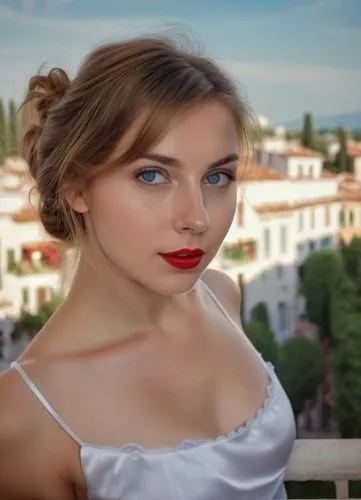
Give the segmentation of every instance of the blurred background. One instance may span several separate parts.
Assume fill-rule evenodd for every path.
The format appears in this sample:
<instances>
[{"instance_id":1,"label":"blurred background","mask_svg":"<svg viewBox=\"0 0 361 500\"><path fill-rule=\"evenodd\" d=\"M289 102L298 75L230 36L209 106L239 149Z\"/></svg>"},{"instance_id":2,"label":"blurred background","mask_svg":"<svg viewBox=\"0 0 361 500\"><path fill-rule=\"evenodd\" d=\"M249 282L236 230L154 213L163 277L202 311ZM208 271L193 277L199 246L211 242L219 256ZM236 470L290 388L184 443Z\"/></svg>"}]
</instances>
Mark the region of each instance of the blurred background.
<instances>
[{"instance_id":1,"label":"blurred background","mask_svg":"<svg viewBox=\"0 0 361 500\"><path fill-rule=\"evenodd\" d=\"M241 94L250 101L259 126L254 130L255 151L253 165L247 182L239 186L239 201L235 218L225 241L211 265L226 272L240 287L242 294L241 316L246 334L266 359L272 362L291 400L298 426L298 437L330 439L361 438L361 52L361 0L0 0L0 371L7 368L51 315L68 291L75 268L73 256L60 250L42 230L36 209L28 202L31 184L25 163L18 157L17 140L26 126L26 116L17 110L24 95L28 79L42 67L60 66L73 75L85 55L98 44L142 34L160 33L188 39L193 47L216 60L236 81ZM336 498L333 482L288 482L289 498ZM360 482L351 484L351 494L361 496Z\"/></svg>"}]
</instances>

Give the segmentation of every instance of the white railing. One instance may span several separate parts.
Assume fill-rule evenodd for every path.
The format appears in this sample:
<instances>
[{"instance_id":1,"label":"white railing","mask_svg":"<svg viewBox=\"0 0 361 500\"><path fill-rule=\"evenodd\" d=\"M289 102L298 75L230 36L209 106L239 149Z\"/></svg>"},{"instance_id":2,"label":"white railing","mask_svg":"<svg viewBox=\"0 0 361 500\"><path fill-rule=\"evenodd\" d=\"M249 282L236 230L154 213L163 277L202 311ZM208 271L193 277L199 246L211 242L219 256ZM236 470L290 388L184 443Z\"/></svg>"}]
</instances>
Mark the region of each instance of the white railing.
<instances>
[{"instance_id":1,"label":"white railing","mask_svg":"<svg viewBox=\"0 0 361 500\"><path fill-rule=\"evenodd\" d=\"M286 475L286 480L295 481L331 481L335 483L337 499L349 499L349 487L348 482L352 480L361 480L361 439L300 439L296 441Z\"/></svg>"}]
</instances>

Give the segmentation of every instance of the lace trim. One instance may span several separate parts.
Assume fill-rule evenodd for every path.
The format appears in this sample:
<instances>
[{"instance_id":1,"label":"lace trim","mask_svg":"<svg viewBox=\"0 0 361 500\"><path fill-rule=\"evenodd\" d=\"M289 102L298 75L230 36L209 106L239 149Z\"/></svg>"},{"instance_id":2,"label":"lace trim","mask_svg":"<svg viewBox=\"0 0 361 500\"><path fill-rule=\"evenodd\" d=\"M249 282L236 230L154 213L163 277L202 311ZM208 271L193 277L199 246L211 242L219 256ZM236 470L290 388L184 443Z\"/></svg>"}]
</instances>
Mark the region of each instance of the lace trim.
<instances>
[{"instance_id":1,"label":"lace trim","mask_svg":"<svg viewBox=\"0 0 361 500\"><path fill-rule=\"evenodd\" d=\"M185 439L178 445L174 447L166 446L152 449L146 448L141 445L134 443L128 443L120 447L116 447L100 445L88 443L82 445L82 447L97 449L101 449L113 452L127 454L135 458L135 457L143 455L180 452L200 447L206 445L212 445L219 442L232 440L233 438L242 437L251 430L269 408L275 389L275 377L273 364L269 362L265 362L265 364L268 369L269 382L267 386L266 398L262 406L257 411L254 417L249 419L237 429L233 430L226 434L222 434L213 439Z\"/></svg>"}]
</instances>

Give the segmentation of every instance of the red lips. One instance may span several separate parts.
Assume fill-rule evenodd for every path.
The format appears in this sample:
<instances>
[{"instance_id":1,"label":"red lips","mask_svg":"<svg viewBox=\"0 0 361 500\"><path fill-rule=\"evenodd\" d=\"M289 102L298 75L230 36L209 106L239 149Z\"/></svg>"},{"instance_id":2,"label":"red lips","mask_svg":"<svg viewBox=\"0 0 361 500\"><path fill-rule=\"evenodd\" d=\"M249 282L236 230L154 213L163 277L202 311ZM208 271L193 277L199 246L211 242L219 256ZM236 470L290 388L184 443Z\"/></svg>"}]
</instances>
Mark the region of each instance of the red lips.
<instances>
[{"instance_id":1,"label":"red lips","mask_svg":"<svg viewBox=\"0 0 361 500\"><path fill-rule=\"evenodd\" d=\"M185 248L164 254L160 254L165 261L173 267L182 270L188 270L196 268L200 263L205 252L201 248L192 249Z\"/></svg>"}]
</instances>

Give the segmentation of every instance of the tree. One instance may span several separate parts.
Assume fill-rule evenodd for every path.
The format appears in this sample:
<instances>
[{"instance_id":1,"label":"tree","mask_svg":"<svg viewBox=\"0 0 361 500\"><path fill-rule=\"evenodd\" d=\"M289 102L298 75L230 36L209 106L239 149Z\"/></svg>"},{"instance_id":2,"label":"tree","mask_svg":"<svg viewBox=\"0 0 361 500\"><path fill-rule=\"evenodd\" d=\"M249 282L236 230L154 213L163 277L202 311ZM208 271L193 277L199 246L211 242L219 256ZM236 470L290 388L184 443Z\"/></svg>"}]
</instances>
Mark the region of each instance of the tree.
<instances>
[{"instance_id":1,"label":"tree","mask_svg":"<svg viewBox=\"0 0 361 500\"><path fill-rule=\"evenodd\" d=\"M303 409L306 401L314 398L321 383L323 378L324 368L324 358L320 344L314 340L300 336L288 339L280 345L279 358L279 376L291 402L296 419Z\"/></svg>"},{"instance_id":2,"label":"tree","mask_svg":"<svg viewBox=\"0 0 361 500\"><path fill-rule=\"evenodd\" d=\"M344 316L343 327L338 333L337 343L334 355L333 366L334 364L335 391L336 403L335 407L341 434L343 438L361 438L361 314L358 312Z\"/></svg>"},{"instance_id":3,"label":"tree","mask_svg":"<svg viewBox=\"0 0 361 500\"><path fill-rule=\"evenodd\" d=\"M306 309L309 320L317 325L319 328L321 339L332 339L331 320L331 303L333 295L344 278L344 271L342 259L340 253L334 250L328 249L323 249L315 252L309 255L305 262L303 267L302 290L306 300Z\"/></svg>"},{"instance_id":4,"label":"tree","mask_svg":"<svg viewBox=\"0 0 361 500\"><path fill-rule=\"evenodd\" d=\"M264 302L260 302L254 306L251 311L251 322L255 322L254 321L263 323L268 329L270 329L270 325L269 314L267 306Z\"/></svg>"},{"instance_id":5,"label":"tree","mask_svg":"<svg viewBox=\"0 0 361 500\"><path fill-rule=\"evenodd\" d=\"M307 148L313 149L315 141L314 138L312 115L310 113L306 113L304 116L303 128L301 140L302 145Z\"/></svg>"},{"instance_id":6,"label":"tree","mask_svg":"<svg viewBox=\"0 0 361 500\"><path fill-rule=\"evenodd\" d=\"M5 112L4 108L3 101L4 100L0 99L0 166L2 166L6 155L6 123Z\"/></svg>"},{"instance_id":7,"label":"tree","mask_svg":"<svg viewBox=\"0 0 361 500\"><path fill-rule=\"evenodd\" d=\"M49 301L44 302L44 303L40 306L38 314L42 319L44 325L52 315L54 313L61 303L61 298L57 296L54 297L54 298Z\"/></svg>"},{"instance_id":8,"label":"tree","mask_svg":"<svg viewBox=\"0 0 361 500\"><path fill-rule=\"evenodd\" d=\"M350 171L350 161L347 152L347 135L345 129L341 128L337 132L339 143L339 150L335 157L334 166L333 170L338 173Z\"/></svg>"},{"instance_id":9,"label":"tree","mask_svg":"<svg viewBox=\"0 0 361 500\"><path fill-rule=\"evenodd\" d=\"M32 336L36 335L49 319L59 306L61 302L61 297L56 296L49 301L44 302L40 307L38 313L34 315L26 312L22 315L19 320L19 327L23 329L28 331L29 335Z\"/></svg>"},{"instance_id":10,"label":"tree","mask_svg":"<svg viewBox=\"0 0 361 500\"><path fill-rule=\"evenodd\" d=\"M353 279L359 282L361 275L357 272L360 270L361 258L361 237L354 237L348 245L344 245L342 250L343 260L344 258L345 269L351 279Z\"/></svg>"},{"instance_id":11,"label":"tree","mask_svg":"<svg viewBox=\"0 0 361 500\"><path fill-rule=\"evenodd\" d=\"M247 336L255 348L262 356L265 361L270 361L277 369L278 361L278 352L279 348L277 343L272 333L268 327L262 322L258 321L252 321L249 323L244 325L244 329Z\"/></svg>"},{"instance_id":12,"label":"tree","mask_svg":"<svg viewBox=\"0 0 361 500\"><path fill-rule=\"evenodd\" d=\"M8 138L8 143L9 147L8 154L11 155L16 155L18 152L18 127L17 118L16 105L12 98L9 102L9 115Z\"/></svg>"}]
</instances>

